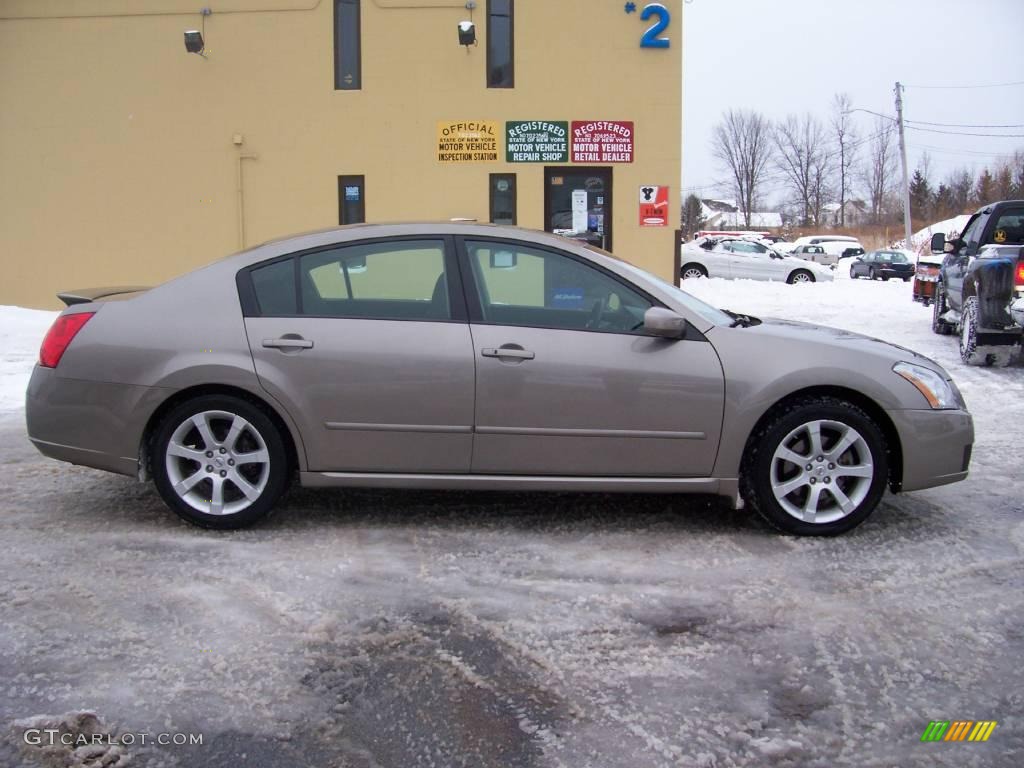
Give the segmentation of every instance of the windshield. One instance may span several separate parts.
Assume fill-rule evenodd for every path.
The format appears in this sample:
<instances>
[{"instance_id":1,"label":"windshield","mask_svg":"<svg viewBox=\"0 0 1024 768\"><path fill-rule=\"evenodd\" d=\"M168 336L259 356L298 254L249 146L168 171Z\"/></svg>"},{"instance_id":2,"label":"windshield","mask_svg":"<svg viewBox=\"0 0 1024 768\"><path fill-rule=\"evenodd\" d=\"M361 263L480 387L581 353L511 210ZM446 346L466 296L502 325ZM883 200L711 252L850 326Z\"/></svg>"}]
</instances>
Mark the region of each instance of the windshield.
<instances>
[{"instance_id":1,"label":"windshield","mask_svg":"<svg viewBox=\"0 0 1024 768\"><path fill-rule=\"evenodd\" d=\"M616 256L595 246L587 245L590 250L613 259L623 268L639 277L655 281L672 295L675 300L708 322L718 325L731 325L734 319L724 312L700 300L671 283Z\"/></svg>"}]
</instances>

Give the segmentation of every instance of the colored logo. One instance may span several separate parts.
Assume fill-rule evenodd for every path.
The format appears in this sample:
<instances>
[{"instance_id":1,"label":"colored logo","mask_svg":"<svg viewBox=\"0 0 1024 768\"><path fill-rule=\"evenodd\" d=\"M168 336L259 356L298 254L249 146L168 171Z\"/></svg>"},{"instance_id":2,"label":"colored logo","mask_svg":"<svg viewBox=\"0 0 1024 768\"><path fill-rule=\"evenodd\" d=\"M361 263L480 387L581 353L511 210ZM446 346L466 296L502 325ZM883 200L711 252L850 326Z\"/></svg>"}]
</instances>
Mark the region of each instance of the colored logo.
<instances>
[{"instance_id":1,"label":"colored logo","mask_svg":"<svg viewBox=\"0 0 1024 768\"><path fill-rule=\"evenodd\" d=\"M997 724L997 721L931 721L922 735L920 740L924 742L953 741L960 742L964 741L981 742L988 740Z\"/></svg>"}]
</instances>

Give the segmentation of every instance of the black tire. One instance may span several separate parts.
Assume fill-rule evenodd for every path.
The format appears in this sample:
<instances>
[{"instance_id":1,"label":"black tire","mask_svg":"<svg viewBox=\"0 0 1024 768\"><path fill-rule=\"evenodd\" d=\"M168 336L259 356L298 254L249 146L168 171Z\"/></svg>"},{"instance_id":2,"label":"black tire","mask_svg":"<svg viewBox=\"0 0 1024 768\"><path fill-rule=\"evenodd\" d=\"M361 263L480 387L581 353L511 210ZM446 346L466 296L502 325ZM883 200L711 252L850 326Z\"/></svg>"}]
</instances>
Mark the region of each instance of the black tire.
<instances>
[{"instance_id":1,"label":"black tire","mask_svg":"<svg viewBox=\"0 0 1024 768\"><path fill-rule=\"evenodd\" d=\"M977 297L966 298L961 312L960 329L960 353L962 361L967 365L978 366L991 366L995 361L995 355L979 352L977 342L978 312L978 302Z\"/></svg>"},{"instance_id":2,"label":"black tire","mask_svg":"<svg viewBox=\"0 0 1024 768\"><path fill-rule=\"evenodd\" d=\"M855 269L852 265L850 268L850 278L853 279L858 279L858 275L856 273Z\"/></svg>"},{"instance_id":3,"label":"black tire","mask_svg":"<svg viewBox=\"0 0 1024 768\"><path fill-rule=\"evenodd\" d=\"M876 279L876 272L874 267L870 267L868 271L868 278L872 281Z\"/></svg>"},{"instance_id":4,"label":"black tire","mask_svg":"<svg viewBox=\"0 0 1024 768\"><path fill-rule=\"evenodd\" d=\"M800 283L812 283L816 282L814 275L810 271L803 269L797 269L792 272L787 279L787 283L791 284Z\"/></svg>"},{"instance_id":5,"label":"black tire","mask_svg":"<svg viewBox=\"0 0 1024 768\"><path fill-rule=\"evenodd\" d=\"M948 310L944 290L941 283L936 283L936 288L934 298L932 304L932 323L931 327L933 332L939 335L950 335L953 331L953 326L941 318Z\"/></svg>"},{"instance_id":6,"label":"black tire","mask_svg":"<svg viewBox=\"0 0 1024 768\"><path fill-rule=\"evenodd\" d=\"M911 278L908 276L904 276L906 277L902 277L903 282L905 282L905 283L909 282Z\"/></svg>"},{"instance_id":7,"label":"black tire","mask_svg":"<svg viewBox=\"0 0 1024 768\"><path fill-rule=\"evenodd\" d=\"M883 281L887 281L891 278L887 275L883 274L881 277L881 280Z\"/></svg>"},{"instance_id":8,"label":"black tire","mask_svg":"<svg viewBox=\"0 0 1024 768\"><path fill-rule=\"evenodd\" d=\"M780 406L749 440L741 472L741 493L748 504L774 527L789 534L812 536L833 536L852 530L870 515L883 496L888 478L888 460L886 443L882 431L867 413L852 403L830 396L811 396L795 399ZM819 424L821 454L815 456L810 444L810 433L800 431L815 423ZM805 515L798 517L793 510L800 504L809 505L815 488L819 498L811 521ZM836 447L842 434L853 434L858 439L836 456L829 456L829 449ZM806 449L808 464L798 464L775 455L786 448L799 458ZM782 493L787 485L797 483L793 490L783 495L781 503L773 487L773 478ZM832 488L837 488L851 507L848 512L842 508L838 496L832 495ZM870 476L852 476L844 472L844 466L860 473L870 472Z\"/></svg>"},{"instance_id":9,"label":"black tire","mask_svg":"<svg viewBox=\"0 0 1024 768\"><path fill-rule=\"evenodd\" d=\"M708 271L704 266L698 263L692 262L693 263L688 263L683 266L680 273L682 279L693 279L701 277L708 277Z\"/></svg>"},{"instance_id":10,"label":"black tire","mask_svg":"<svg viewBox=\"0 0 1024 768\"><path fill-rule=\"evenodd\" d=\"M184 520L201 527L216 529L236 529L251 525L269 515L290 481L291 470L285 445L277 426L263 409L243 399L225 395L208 395L187 401L173 408L164 418L155 433L152 444L152 469L156 488L167 505ZM209 431L209 441L203 438L199 422ZM173 440L177 453L167 454ZM219 497L221 511L216 512L215 497ZM232 441L232 428L239 430ZM182 493L175 489L176 482L183 489Z\"/></svg>"}]
</instances>

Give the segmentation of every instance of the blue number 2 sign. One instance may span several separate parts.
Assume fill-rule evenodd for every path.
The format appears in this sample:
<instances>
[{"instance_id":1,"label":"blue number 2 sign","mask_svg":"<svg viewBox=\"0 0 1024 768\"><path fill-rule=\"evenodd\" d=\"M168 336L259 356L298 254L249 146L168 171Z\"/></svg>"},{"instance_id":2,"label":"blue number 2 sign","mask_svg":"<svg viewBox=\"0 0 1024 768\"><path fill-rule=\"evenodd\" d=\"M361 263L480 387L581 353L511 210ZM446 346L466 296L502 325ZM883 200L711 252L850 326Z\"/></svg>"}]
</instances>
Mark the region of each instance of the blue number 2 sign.
<instances>
[{"instance_id":1,"label":"blue number 2 sign","mask_svg":"<svg viewBox=\"0 0 1024 768\"><path fill-rule=\"evenodd\" d=\"M641 39L640 48L670 48L670 38L660 36L669 26L671 18L669 10L663 5L659 3L650 3L645 6L641 14L641 20L646 21L653 15L659 19L646 31Z\"/></svg>"}]
</instances>

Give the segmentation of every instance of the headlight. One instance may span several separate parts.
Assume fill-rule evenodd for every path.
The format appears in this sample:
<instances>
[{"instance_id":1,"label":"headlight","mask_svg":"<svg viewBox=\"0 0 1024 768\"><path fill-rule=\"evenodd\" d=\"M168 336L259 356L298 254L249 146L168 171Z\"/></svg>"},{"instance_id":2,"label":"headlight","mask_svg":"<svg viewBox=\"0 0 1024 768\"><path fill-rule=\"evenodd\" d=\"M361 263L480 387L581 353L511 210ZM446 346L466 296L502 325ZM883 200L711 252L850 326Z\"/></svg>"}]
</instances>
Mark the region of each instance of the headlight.
<instances>
[{"instance_id":1,"label":"headlight","mask_svg":"<svg viewBox=\"0 0 1024 768\"><path fill-rule=\"evenodd\" d=\"M931 369L905 362L900 362L893 367L893 371L914 385L933 409L954 409L963 407L962 401L953 387L938 373Z\"/></svg>"}]
</instances>

